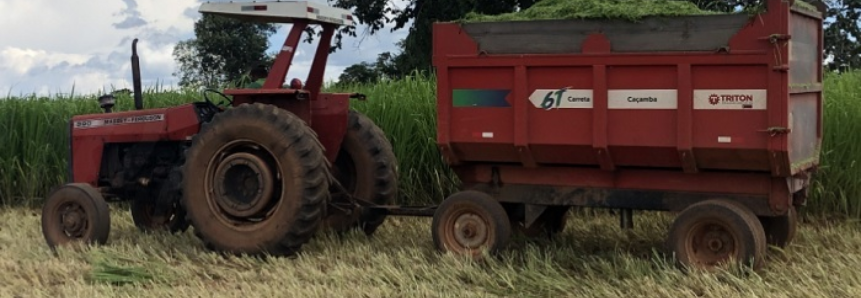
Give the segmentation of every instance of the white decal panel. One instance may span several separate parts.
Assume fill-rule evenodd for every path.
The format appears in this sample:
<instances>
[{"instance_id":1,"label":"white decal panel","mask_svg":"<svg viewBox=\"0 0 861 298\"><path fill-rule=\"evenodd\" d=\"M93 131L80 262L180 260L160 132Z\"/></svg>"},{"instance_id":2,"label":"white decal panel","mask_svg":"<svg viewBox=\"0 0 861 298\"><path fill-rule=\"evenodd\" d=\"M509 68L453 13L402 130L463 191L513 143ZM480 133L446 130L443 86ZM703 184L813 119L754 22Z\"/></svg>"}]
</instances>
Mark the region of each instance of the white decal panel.
<instances>
[{"instance_id":1,"label":"white decal panel","mask_svg":"<svg viewBox=\"0 0 861 298\"><path fill-rule=\"evenodd\" d=\"M767 90L761 89L701 89L693 91L693 106L695 110L767 110ZM678 109L678 89L628 89L626 90L608 90L608 109L656 109L673 110ZM535 107L546 110L561 109L591 109L594 105L594 91L589 89L535 89L528 99Z\"/></svg>"},{"instance_id":2,"label":"white decal panel","mask_svg":"<svg viewBox=\"0 0 861 298\"><path fill-rule=\"evenodd\" d=\"M737 90L726 89L722 90L694 90L694 109L701 110L765 110L767 107L767 90L761 89Z\"/></svg>"},{"instance_id":3,"label":"white decal panel","mask_svg":"<svg viewBox=\"0 0 861 298\"><path fill-rule=\"evenodd\" d=\"M73 122L74 129L84 129L108 126L130 124L154 122L160 122L165 120L165 114L151 114L149 115L145 115L125 117L95 119L77 120Z\"/></svg>"},{"instance_id":4,"label":"white decal panel","mask_svg":"<svg viewBox=\"0 0 861 298\"><path fill-rule=\"evenodd\" d=\"M529 100L535 107L547 110L556 109L589 109L593 107L593 91L588 89L570 89L565 88L561 89L537 89L530 95Z\"/></svg>"},{"instance_id":5,"label":"white decal panel","mask_svg":"<svg viewBox=\"0 0 861 298\"><path fill-rule=\"evenodd\" d=\"M608 90L608 109L668 109L672 110L677 109L678 95L676 90L668 90L655 89L651 90Z\"/></svg>"}]
</instances>

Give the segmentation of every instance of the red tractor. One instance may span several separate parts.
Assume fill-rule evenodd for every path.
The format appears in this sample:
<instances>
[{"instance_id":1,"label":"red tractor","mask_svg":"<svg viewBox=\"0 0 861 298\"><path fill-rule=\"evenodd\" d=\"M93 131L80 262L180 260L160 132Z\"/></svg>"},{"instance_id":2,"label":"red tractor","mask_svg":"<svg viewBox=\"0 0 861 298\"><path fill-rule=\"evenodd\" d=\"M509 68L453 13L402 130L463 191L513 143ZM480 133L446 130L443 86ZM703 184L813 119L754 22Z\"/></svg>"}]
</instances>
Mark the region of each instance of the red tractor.
<instances>
[{"instance_id":1,"label":"red tractor","mask_svg":"<svg viewBox=\"0 0 861 298\"><path fill-rule=\"evenodd\" d=\"M259 22L294 23L261 89L229 89L222 92L206 90L203 101L169 108L143 109L136 39L132 46L132 59L135 111L111 112L115 100L109 94L98 99L105 113L74 116L69 123L69 162L68 183L55 189L44 203L42 219L43 233L50 247L71 243L105 244L111 228L108 201L131 201L131 213L136 226L145 231L155 230L184 231L193 226L196 235L211 249L235 253L285 255L293 254L321 228L343 231L356 228L370 234L384 221L386 213L360 207L359 201L369 204L388 204L397 196L396 158L383 132L367 117L349 109L350 98L365 99L361 94L321 93L330 42L337 26L352 24L352 17L349 11L308 2L271 2L237 3L203 3L200 12ZM310 25L320 25L323 33L306 84L294 79L288 88L282 88L302 32ZM212 92L226 99L216 103L208 97Z\"/></svg>"}]
</instances>

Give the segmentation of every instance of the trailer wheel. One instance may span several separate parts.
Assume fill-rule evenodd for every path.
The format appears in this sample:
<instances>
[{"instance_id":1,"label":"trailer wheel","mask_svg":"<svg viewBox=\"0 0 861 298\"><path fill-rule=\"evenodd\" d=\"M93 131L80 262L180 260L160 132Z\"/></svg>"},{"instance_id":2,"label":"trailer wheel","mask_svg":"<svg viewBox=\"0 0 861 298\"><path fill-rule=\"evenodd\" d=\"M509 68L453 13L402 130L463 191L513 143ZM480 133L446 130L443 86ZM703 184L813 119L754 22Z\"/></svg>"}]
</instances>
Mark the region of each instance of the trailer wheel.
<instances>
[{"instance_id":1,"label":"trailer wheel","mask_svg":"<svg viewBox=\"0 0 861 298\"><path fill-rule=\"evenodd\" d=\"M94 188L88 184L75 183L62 186L53 191L48 197L43 207L41 221L43 234L48 245L52 249L60 245L81 244L96 244L101 245L107 242L111 226L109 208L102 195Z\"/></svg>"},{"instance_id":2,"label":"trailer wheel","mask_svg":"<svg viewBox=\"0 0 861 298\"><path fill-rule=\"evenodd\" d=\"M747 208L734 202L725 200L709 200L692 205L681 212L672 225L669 231L668 244L672 251L681 265L709 270L714 269L732 260L751 266L754 270L758 270L764 265L766 252L766 244L765 233L762 226L756 216Z\"/></svg>"},{"instance_id":3,"label":"trailer wheel","mask_svg":"<svg viewBox=\"0 0 861 298\"><path fill-rule=\"evenodd\" d=\"M396 169L397 161L392 148L383 131L366 116L353 110L349 111L348 129L344 138L338 155L332 167L333 175L349 194L356 198L380 205L393 204L398 194L398 183ZM349 198L339 188L331 187L332 203L343 206L339 208L328 208L329 213L326 219L326 227L341 232L358 227L368 235L372 235L384 221L387 215L367 210L351 208Z\"/></svg>"},{"instance_id":4,"label":"trailer wheel","mask_svg":"<svg viewBox=\"0 0 861 298\"><path fill-rule=\"evenodd\" d=\"M292 256L312 237L320 225L329 196L327 170L322 146L306 123L292 113L274 106L261 104L244 104L216 115L193 139L187 154L182 176L183 206L197 235L207 248L238 254Z\"/></svg>"},{"instance_id":5,"label":"trailer wheel","mask_svg":"<svg viewBox=\"0 0 861 298\"><path fill-rule=\"evenodd\" d=\"M492 254L501 250L508 244L511 234L511 225L507 214L501 204L487 194L475 191L461 191L447 198L436 210L432 222L432 235L435 246L441 251L449 252L474 258L480 258L485 250Z\"/></svg>"},{"instance_id":6,"label":"trailer wheel","mask_svg":"<svg viewBox=\"0 0 861 298\"><path fill-rule=\"evenodd\" d=\"M790 207L786 215L774 217L759 217L765 231L768 245L773 245L782 248L787 247L793 240L797 231L797 212L795 207Z\"/></svg>"}]
</instances>

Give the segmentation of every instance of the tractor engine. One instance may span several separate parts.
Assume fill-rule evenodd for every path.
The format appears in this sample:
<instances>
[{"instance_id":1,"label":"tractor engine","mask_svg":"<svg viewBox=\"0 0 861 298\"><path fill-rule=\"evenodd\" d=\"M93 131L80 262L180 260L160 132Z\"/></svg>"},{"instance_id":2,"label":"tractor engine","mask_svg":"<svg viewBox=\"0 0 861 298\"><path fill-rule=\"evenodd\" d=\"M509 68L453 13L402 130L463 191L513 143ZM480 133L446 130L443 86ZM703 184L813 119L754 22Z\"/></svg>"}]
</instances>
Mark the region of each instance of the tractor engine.
<instances>
[{"instance_id":1,"label":"tractor engine","mask_svg":"<svg viewBox=\"0 0 861 298\"><path fill-rule=\"evenodd\" d=\"M143 230L166 226L172 231L184 231L188 226L183 217L179 203L181 196L180 184L182 180L180 168L183 162L183 153L188 144L184 142L168 141L159 142L124 144L107 144L103 156L100 184L109 185L110 190L106 191L106 196L114 196L119 199L132 201L132 215L136 225Z\"/></svg>"}]
</instances>

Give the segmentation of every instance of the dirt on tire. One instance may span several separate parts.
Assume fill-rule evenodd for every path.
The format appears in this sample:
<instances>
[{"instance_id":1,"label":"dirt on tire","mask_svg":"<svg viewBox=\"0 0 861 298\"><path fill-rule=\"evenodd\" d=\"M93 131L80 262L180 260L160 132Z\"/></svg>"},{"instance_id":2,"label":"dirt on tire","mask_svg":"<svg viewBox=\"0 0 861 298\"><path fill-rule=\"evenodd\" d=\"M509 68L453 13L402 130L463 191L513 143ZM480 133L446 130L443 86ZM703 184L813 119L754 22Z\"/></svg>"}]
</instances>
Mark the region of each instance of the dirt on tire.
<instances>
[{"instance_id":1,"label":"dirt on tire","mask_svg":"<svg viewBox=\"0 0 861 298\"><path fill-rule=\"evenodd\" d=\"M207 248L237 254L287 256L294 255L317 231L323 217L329 194L329 181L323 149L310 127L294 114L274 106L256 103L241 105L216 115L211 122L204 124L200 132L193 138L191 146L187 152L182 176L183 206L196 235L202 240ZM215 175L216 168L229 165L221 165L220 161L236 153L251 153L267 163L275 189L264 201L265 211L254 217L233 216L223 208L226 194L210 192L229 178Z\"/></svg>"}]
</instances>

